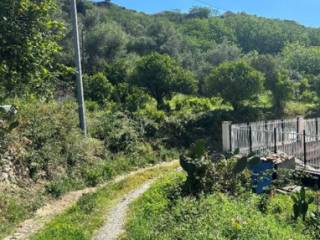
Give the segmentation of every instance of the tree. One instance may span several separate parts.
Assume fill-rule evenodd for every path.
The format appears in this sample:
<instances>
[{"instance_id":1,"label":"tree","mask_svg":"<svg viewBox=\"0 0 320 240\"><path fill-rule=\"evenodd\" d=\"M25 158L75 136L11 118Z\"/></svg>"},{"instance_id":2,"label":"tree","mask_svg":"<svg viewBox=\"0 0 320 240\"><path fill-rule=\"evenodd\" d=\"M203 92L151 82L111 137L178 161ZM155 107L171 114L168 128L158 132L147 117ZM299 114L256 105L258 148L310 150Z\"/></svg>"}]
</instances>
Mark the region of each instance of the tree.
<instances>
[{"instance_id":1,"label":"tree","mask_svg":"<svg viewBox=\"0 0 320 240\"><path fill-rule=\"evenodd\" d=\"M85 44L85 49L87 58L86 61L88 68L92 71L99 71L103 69L108 61L112 61L124 55L126 51L126 45L128 41L128 37L120 25L114 22L107 23L102 23L95 26L92 30L87 33Z\"/></svg>"},{"instance_id":2,"label":"tree","mask_svg":"<svg viewBox=\"0 0 320 240\"><path fill-rule=\"evenodd\" d=\"M256 57L251 61L252 66L257 70L264 73L266 79L265 84L266 89L270 90L272 94L272 99L274 112L276 116L280 117L284 112L285 104L291 97L293 93L293 85L290 79L286 70L280 70L279 65L272 55L260 55Z\"/></svg>"},{"instance_id":3,"label":"tree","mask_svg":"<svg viewBox=\"0 0 320 240\"><path fill-rule=\"evenodd\" d=\"M50 94L55 81L60 73L55 60L55 56L59 53L60 49L58 42L62 37L62 23L54 19L56 8L53 0L40 1L38 0L0 0L0 82L4 87L6 96L19 96L23 94L30 93L46 96Z\"/></svg>"},{"instance_id":4,"label":"tree","mask_svg":"<svg viewBox=\"0 0 320 240\"><path fill-rule=\"evenodd\" d=\"M129 81L129 77L132 73L135 67L137 62L140 58L136 55L132 54L127 54L125 58L122 58L115 61L111 63L106 66L105 73L107 77L113 85L117 85L124 82L128 83Z\"/></svg>"},{"instance_id":5,"label":"tree","mask_svg":"<svg viewBox=\"0 0 320 240\"><path fill-rule=\"evenodd\" d=\"M85 92L85 96L91 100L95 101L102 105L104 104L106 100L110 98L113 92L113 86L108 80L106 76L101 73L97 73L91 76L85 76L84 80L84 84L85 88L84 87Z\"/></svg>"},{"instance_id":6,"label":"tree","mask_svg":"<svg viewBox=\"0 0 320 240\"><path fill-rule=\"evenodd\" d=\"M281 117L284 113L285 108L286 104L291 98L293 94L293 86L292 81L290 81L287 71L283 70L284 71L279 71L277 74L277 80L274 84L272 91L273 97L273 106L276 117L277 116Z\"/></svg>"},{"instance_id":7,"label":"tree","mask_svg":"<svg viewBox=\"0 0 320 240\"><path fill-rule=\"evenodd\" d=\"M171 56L177 56L179 53L182 47L182 37L171 22L162 20L160 21L158 20L153 23L148 27L147 32L148 36L152 39L152 43L154 44L152 50L163 54L167 54Z\"/></svg>"},{"instance_id":8,"label":"tree","mask_svg":"<svg viewBox=\"0 0 320 240\"><path fill-rule=\"evenodd\" d=\"M308 47L302 46L298 44L291 44L287 46L286 46L283 51L282 53L284 60L285 65L291 69L295 70L301 73L316 75L320 75L320 48L319 46L315 47Z\"/></svg>"},{"instance_id":9,"label":"tree","mask_svg":"<svg viewBox=\"0 0 320 240\"><path fill-rule=\"evenodd\" d=\"M218 65L225 61L233 61L239 59L241 55L241 49L236 46L237 45L232 45L229 43L225 41L223 43L218 45L213 49L207 52L207 59L210 64L214 65Z\"/></svg>"},{"instance_id":10,"label":"tree","mask_svg":"<svg viewBox=\"0 0 320 240\"><path fill-rule=\"evenodd\" d=\"M190 11L187 16L190 18L209 18L212 14L212 12L210 8L202 7L192 7Z\"/></svg>"},{"instance_id":11,"label":"tree","mask_svg":"<svg viewBox=\"0 0 320 240\"><path fill-rule=\"evenodd\" d=\"M269 54L279 53L287 43L298 42L306 43L307 44L309 40L304 27L293 22L287 21L273 20L260 17L252 16L243 13L241 14L236 14L229 16L225 18L225 24L233 29L236 38L239 45L243 50L244 52L248 52L254 50L258 51L260 53L271 53Z\"/></svg>"},{"instance_id":12,"label":"tree","mask_svg":"<svg viewBox=\"0 0 320 240\"><path fill-rule=\"evenodd\" d=\"M241 105L244 101L255 101L263 88L263 83L264 79L263 74L257 71L253 68L247 63L242 61L238 61L236 62L227 62L223 63L213 70L206 80L207 92L208 95L219 96L223 98L226 102L230 102L234 108L234 110L238 110Z\"/></svg>"},{"instance_id":13,"label":"tree","mask_svg":"<svg viewBox=\"0 0 320 240\"><path fill-rule=\"evenodd\" d=\"M149 93L149 94L155 98L158 104L158 108L164 108L164 97L171 97L173 92L186 93L184 94L193 93L196 89L196 83L194 78L191 72L187 71L180 67L174 59L167 55L162 55L157 53L153 53L142 58L138 63L134 74L133 75L133 84L146 89Z\"/></svg>"}]
</instances>

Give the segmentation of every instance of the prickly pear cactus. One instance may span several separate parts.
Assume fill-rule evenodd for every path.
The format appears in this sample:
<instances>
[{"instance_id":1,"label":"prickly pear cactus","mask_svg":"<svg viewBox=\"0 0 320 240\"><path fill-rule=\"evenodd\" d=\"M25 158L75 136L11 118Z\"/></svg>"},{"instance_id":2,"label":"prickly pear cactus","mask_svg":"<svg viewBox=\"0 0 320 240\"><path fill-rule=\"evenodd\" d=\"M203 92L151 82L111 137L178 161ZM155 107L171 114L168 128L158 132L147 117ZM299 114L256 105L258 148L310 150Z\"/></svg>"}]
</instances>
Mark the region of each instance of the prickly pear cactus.
<instances>
[{"instance_id":1,"label":"prickly pear cactus","mask_svg":"<svg viewBox=\"0 0 320 240\"><path fill-rule=\"evenodd\" d=\"M301 216L303 220L304 221L305 221L309 206L314 200L314 198L306 195L306 192L304 187L302 187L300 191L301 192L299 192L292 196L292 199L294 203L293 208L293 215L294 219L298 219Z\"/></svg>"}]
</instances>

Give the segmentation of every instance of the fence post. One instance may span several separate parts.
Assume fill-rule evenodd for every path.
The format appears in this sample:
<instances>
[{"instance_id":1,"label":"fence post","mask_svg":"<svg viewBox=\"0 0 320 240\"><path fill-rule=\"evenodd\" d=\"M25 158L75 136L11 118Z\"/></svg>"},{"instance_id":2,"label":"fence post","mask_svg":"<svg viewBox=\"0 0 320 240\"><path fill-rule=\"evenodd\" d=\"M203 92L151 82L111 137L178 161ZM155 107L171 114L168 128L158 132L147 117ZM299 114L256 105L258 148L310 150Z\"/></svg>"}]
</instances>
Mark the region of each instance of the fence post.
<instances>
[{"instance_id":1,"label":"fence post","mask_svg":"<svg viewBox=\"0 0 320 240\"><path fill-rule=\"evenodd\" d=\"M302 116L298 116L300 117L297 117L297 133L299 134L303 134L303 130L305 129L305 122L303 117Z\"/></svg>"},{"instance_id":2,"label":"fence post","mask_svg":"<svg viewBox=\"0 0 320 240\"><path fill-rule=\"evenodd\" d=\"M230 121L223 121L222 124L222 145L223 151L227 152L230 151L230 153L233 149L232 148L232 134L231 130L232 122Z\"/></svg>"},{"instance_id":3,"label":"fence post","mask_svg":"<svg viewBox=\"0 0 320 240\"><path fill-rule=\"evenodd\" d=\"M306 167L307 162L307 158L306 145L306 133L304 129L303 131L303 150L304 156L303 154L304 158L304 164Z\"/></svg>"},{"instance_id":4,"label":"fence post","mask_svg":"<svg viewBox=\"0 0 320 240\"><path fill-rule=\"evenodd\" d=\"M249 153L253 152L252 151L252 128L249 124L248 128L249 130Z\"/></svg>"},{"instance_id":5,"label":"fence post","mask_svg":"<svg viewBox=\"0 0 320 240\"><path fill-rule=\"evenodd\" d=\"M319 138L318 137L319 133L318 135L319 131L318 120L318 118L315 118L316 124L316 140L317 142Z\"/></svg>"},{"instance_id":6,"label":"fence post","mask_svg":"<svg viewBox=\"0 0 320 240\"><path fill-rule=\"evenodd\" d=\"M268 122L266 121L264 122L265 136L264 134L266 147L268 149L269 144L268 137Z\"/></svg>"},{"instance_id":7,"label":"fence post","mask_svg":"<svg viewBox=\"0 0 320 240\"><path fill-rule=\"evenodd\" d=\"M305 122L303 117L302 116L298 116L297 119L297 141L303 140L301 138L300 140L300 136L303 134L303 130L305 129Z\"/></svg>"},{"instance_id":8,"label":"fence post","mask_svg":"<svg viewBox=\"0 0 320 240\"><path fill-rule=\"evenodd\" d=\"M277 153L277 128L274 128L274 153Z\"/></svg>"},{"instance_id":9,"label":"fence post","mask_svg":"<svg viewBox=\"0 0 320 240\"><path fill-rule=\"evenodd\" d=\"M285 136L284 131L285 126L284 125L284 121L282 118L281 123L281 132L282 136L281 134L282 145L284 145Z\"/></svg>"}]
</instances>

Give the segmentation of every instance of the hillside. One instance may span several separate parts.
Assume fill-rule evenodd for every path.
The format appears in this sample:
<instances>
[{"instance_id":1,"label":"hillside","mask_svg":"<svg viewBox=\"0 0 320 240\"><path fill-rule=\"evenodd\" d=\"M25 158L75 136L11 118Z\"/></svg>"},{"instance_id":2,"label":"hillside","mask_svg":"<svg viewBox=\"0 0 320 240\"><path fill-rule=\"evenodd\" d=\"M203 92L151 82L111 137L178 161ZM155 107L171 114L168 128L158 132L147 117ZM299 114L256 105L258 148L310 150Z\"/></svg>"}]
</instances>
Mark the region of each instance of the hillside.
<instances>
[{"instance_id":1,"label":"hillside","mask_svg":"<svg viewBox=\"0 0 320 240\"><path fill-rule=\"evenodd\" d=\"M217 15L209 9L198 7L191 9L189 13L170 12L170 11L149 15L126 9L111 3L103 6L96 6L84 1L79 8L82 23L83 49L83 57L86 74L91 74L104 71L109 81L113 84L129 79L135 69L135 64L142 57L154 52L171 56L182 68L190 71L193 75L197 84L198 88L194 94L201 96L221 96L219 92L214 93L208 89L206 82L212 69L225 62L236 61L244 61L258 71L263 73L265 78L264 88L265 92L256 105L268 106L272 103L274 116L286 114L303 114L318 101L318 90L320 30L313 28L308 28L291 21L286 21L263 18L241 13L228 12L223 15ZM63 62L71 65L72 61L71 52L69 52L70 41L67 37L64 42L66 47L63 58ZM230 102L227 98L224 102Z\"/></svg>"},{"instance_id":2,"label":"hillside","mask_svg":"<svg viewBox=\"0 0 320 240\"><path fill-rule=\"evenodd\" d=\"M305 27L294 22L263 18L242 13L229 12L219 15L206 8L194 7L187 13L167 11L152 15L129 10L108 1L98 5L86 0L77 1L82 62L84 74L83 78L88 138L84 137L79 127L76 87L69 0L13 0L2 0L0 7L0 238L13 233L18 225L26 219L37 216L36 212L49 202L54 202L69 192L95 187L110 181L118 175L165 161L171 161L189 152L197 142L201 142L206 151L199 159L193 156L201 167L216 169L206 157L211 154L221 153L221 121L245 122L303 116L318 116L320 103L320 29ZM58 227L63 239L65 230L76 238L89 239L103 222L104 212L100 212L99 220L91 213L92 223L85 234L83 228L88 211L109 208L104 203L114 203L144 182L145 178L141 175L133 186L129 180L102 188L97 187L97 193L84 195L74 207L64 212L58 220L46 219L48 223L44 237L39 233L39 239L56 239L54 233ZM214 195L215 191L225 195L226 205L236 203L228 196L230 188L241 195L250 192L248 186L242 186L242 179L229 174L233 165L226 164L224 157L220 167L226 173L220 180L231 179L230 185L218 184L219 189L210 189L209 193ZM174 186L170 202L174 202L177 194L182 204L186 196L196 202L193 193L182 194L180 187L190 184L179 179L179 186ZM281 232L276 223L268 226L276 233ZM287 236L292 236L296 226L289 226ZM290 224L290 211L285 209L286 222ZM110 189L117 194L110 197L105 189ZM128 228L134 227L140 216L136 217ZM208 200L213 205L218 199L214 196ZM298 224L301 235L306 224ZM249 195L253 205L256 200L255 195ZM277 222L277 216L270 214L270 219ZM170 210L165 207L162 214L169 214ZM249 182L250 177L246 174L243 179ZM263 214L254 214L261 220ZM256 226L264 226L263 220ZM74 222L70 215L79 219ZM224 153L228 157L234 153Z\"/></svg>"}]
</instances>

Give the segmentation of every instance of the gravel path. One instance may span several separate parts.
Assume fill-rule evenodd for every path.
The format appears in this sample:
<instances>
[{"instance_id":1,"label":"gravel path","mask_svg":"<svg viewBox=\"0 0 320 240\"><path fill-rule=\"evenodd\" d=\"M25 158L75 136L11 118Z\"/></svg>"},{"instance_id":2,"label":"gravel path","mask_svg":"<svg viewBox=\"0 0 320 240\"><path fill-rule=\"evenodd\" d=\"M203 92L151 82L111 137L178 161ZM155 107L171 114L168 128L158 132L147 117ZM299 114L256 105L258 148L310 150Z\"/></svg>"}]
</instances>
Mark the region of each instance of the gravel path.
<instances>
[{"instance_id":1,"label":"gravel path","mask_svg":"<svg viewBox=\"0 0 320 240\"><path fill-rule=\"evenodd\" d=\"M126 220L128 208L129 208L129 204L139 197L141 195L146 191L147 191L154 181L155 180L151 180L146 182L141 186L137 189L129 193L117 203L117 205L111 209L108 213L106 217L106 224L99 230L94 239L95 240L117 240L120 235L124 232L124 228Z\"/></svg>"},{"instance_id":2,"label":"gravel path","mask_svg":"<svg viewBox=\"0 0 320 240\"><path fill-rule=\"evenodd\" d=\"M38 209L34 217L30 219L26 220L20 224L19 224L14 233L14 234L3 239L6 240L23 240L27 239L41 229L48 223L57 215L63 213L67 209L77 202L82 195L88 193L95 192L98 188L106 185L110 183L109 182L94 188L88 188L79 191L71 192L65 195L60 199L52 201L42 208ZM118 176L113 180L111 182L116 183L121 181L130 176L141 173L145 171L163 166L169 166L174 164L178 161L173 161L171 162L165 162L152 166L133 171L127 174Z\"/></svg>"}]
</instances>

